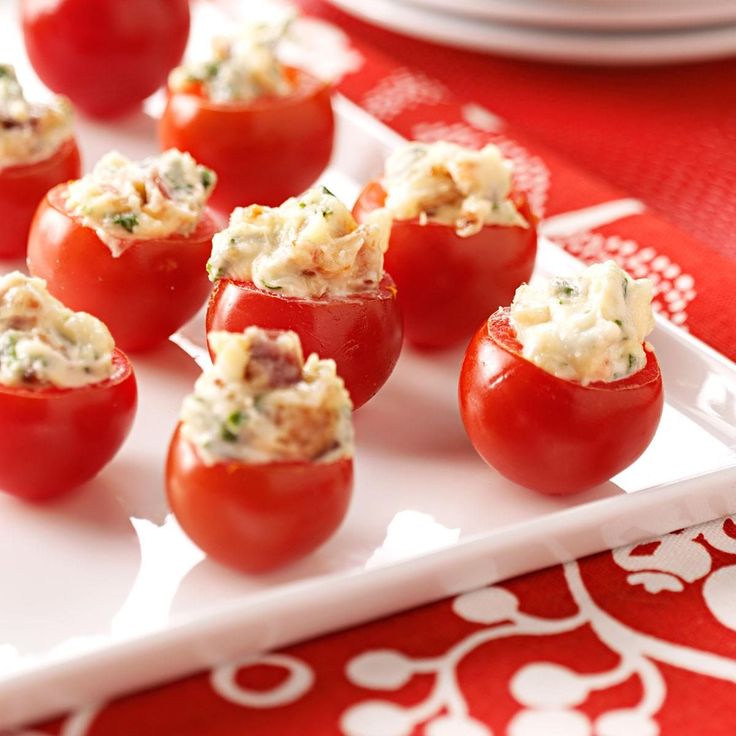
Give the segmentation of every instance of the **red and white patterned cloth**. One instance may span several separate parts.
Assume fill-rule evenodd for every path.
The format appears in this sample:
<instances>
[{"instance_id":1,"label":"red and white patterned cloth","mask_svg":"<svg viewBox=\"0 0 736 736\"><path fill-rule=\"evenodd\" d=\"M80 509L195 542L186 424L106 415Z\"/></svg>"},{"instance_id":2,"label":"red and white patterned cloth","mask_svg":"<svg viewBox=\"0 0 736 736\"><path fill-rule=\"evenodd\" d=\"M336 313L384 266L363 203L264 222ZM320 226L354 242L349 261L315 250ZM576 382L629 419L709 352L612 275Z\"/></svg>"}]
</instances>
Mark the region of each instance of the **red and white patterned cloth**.
<instances>
[{"instance_id":1,"label":"red and white patterned cloth","mask_svg":"<svg viewBox=\"0 0 736 736\"><path fill-rule=\"evenodd\" d=\"M301 736L308 735L379 736L681 736L724 736L734 733L736 692L736 520L728 518L525 576L271 654L231 664L159 688L87 709L23 733L68 736ZM372 29L341 14L319 0L301 0L306 11L334 22L350 32L352 47L332 29L326 34L340 46L346 73L339 85L341 92L407 137L429 140L441 137L476 146L492 140L517 162L519 185L528 191L550 237L584 261L613 257L636 276L647 275L656 281L658 309L731 358L736 355L736 197L736 60L679 68L632 70L573 69L506 60L437 48ZM568 233L560 214L633 195L649 203L664 217L646 209L607 225Z\"/></svg>"}]
</instances>

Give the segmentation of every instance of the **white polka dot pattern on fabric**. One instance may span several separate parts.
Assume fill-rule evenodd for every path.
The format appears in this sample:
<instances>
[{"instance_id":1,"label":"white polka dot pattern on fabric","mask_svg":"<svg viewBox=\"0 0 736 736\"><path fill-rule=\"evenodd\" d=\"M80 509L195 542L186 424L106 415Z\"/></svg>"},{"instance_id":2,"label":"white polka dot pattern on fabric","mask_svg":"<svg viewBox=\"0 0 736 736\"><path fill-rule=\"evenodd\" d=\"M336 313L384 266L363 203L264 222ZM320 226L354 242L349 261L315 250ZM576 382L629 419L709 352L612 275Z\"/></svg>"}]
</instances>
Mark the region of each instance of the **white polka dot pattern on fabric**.
<instances>
[{"instance_id":1,"label":"white polka dot pattern on fabric","mask_svg":"<svg viewBox=\"0 0 736 736\"><path fill-rule=\"evenodd\" d=\"M427 105L437 104L448 98L448 91L442 84L425 76L424 74L404 68L400 68L383 79L372 89L366 93L362 101L362 106L370 113L381 120L390 121L402 113L421 105Z\"/></svg>"},{"instance_id":2,"label":"white polka dot pattern on fabric","mask_svg":"<svg viewBox=\"0 0 736 736\"><path fill-rule=\"evenodd\" d=\"M567 710L525 710L520 712L512 719L507 732L509 736L592 736L593 731L589 720L584 714L577 711Z\"/></svg>"},{"instance_id":3,"label":"white polka dot pattern on fabric","mask_svg":"<svg viewBox=\"0 0 736 736\"><path fill-rule=\"evenodd\" d=\"M513 594L501 587L487 587L456 597L453 603L453 610L459 617L471 622L489 625L513 618L518 608L518 599Z\"/></svg>"},{"instance_id":4,"label":"white polka dot pattern on fabric","mask_svg":"<svg viewBox=\"0 0 736 736\"><path fill-rule=\"evenodd\" d=\"M544 709L565 708L579 705L585 701L589 693L589 688L586 683L585 679L566 667L552 663L538 662L522 667L513 677L510 682L510 688L513 695L518 702L531 708Z\"/></svg>"},{"instance_id":5,"label":"white polka dot pattern on fabric","mask_svg":"<svg viewBox=\"0 0 736 736\"><path fill-rule=\"evenodd\" d=\"M466 716L451 716L442 716L430 722L426 727L424 732L426 736L492 736L491 730L481 722Z\"/></svg>"},{"instance_id":6,"label":"white polka dot pattern on fabric","mask_svg":"<svg viewBox=\"0 0 736 736\"><path fill-rule=\"evenodd\" d=\"M394 690L400 688L411 678L413 671L411 660L399 653L392 650L376 650L359 656L350 661L346 670L347 678L358 686L374 689Z\"/></svg>"},{"instance_id":7,"label":"white polka dot pattern on fabric","mask_svg":"<svg viewBox=\"0 0 736 736\"><path fill-rule=\"evenodd\" d=\"M720 569L710 575L703 586L703 596L707 606L718 621L724 626L736 631L736 565L731 565Z\"/></svg>"},{"instance_id":8,"label":"white polka dot pattern on fabric","mask_svg":"<svg viewBox=\"0 0 736 736\"><path fill-rule=\"evenodd\" d=\"M654 720L635 710L629 710L621 709L603 714L595 721L595 736L657 736L660 732L658 724Z\"/></svg>"},{"instance_id":9,"label":"white polka dot pattern on fabric","mask_svg":"<svg viewBox=\"0 0 736 736\"><path fill-rule=\"evenodd\" d=\"M406 710L397 705L384 701L367 701L355 707L350 709L343 716L340 724L342 732L346 736L408 736L412 731L414 724L412 717Z\"/></svg>"},{"instance_id":10,"label":"white polka dot pattern on fabric","mask_svg":"<svg viewBox=\"0 0 736 736\"><path fill-rule=\"evenodd\" d=\"M653 309L666 316L675 324L684 326L688 318L687 307L697 295L694 278L689 274L682 274L681 266L671 261L668 256L657 254L654 248L650 247L641 248L636 241L615 236L606 236L599 233L583 232L563 238L552 238L555 242L573 255L588 264L611 258L635 278L647 277L654 283L654 296Z\"/></svg>"},{"instance_id":11,"label":"white polka dot pattern on fabric","mask_svg":"<svg viewBox=\"0 0 736 736\"><path fill-rule=\"evenodd\" d=\"M218 667L212 670L210 677L212 689L224 699L237 705L258 709L279 707L293 702L299 699L312 687L314 676L310 667L303 662L293 657L281 654L270 654L250 658ZM270 690L251 690L238 684L236 678L239 670L257 665L267 665L286 669L289 673L285 680Z\"/></svg>"}]
</instances>

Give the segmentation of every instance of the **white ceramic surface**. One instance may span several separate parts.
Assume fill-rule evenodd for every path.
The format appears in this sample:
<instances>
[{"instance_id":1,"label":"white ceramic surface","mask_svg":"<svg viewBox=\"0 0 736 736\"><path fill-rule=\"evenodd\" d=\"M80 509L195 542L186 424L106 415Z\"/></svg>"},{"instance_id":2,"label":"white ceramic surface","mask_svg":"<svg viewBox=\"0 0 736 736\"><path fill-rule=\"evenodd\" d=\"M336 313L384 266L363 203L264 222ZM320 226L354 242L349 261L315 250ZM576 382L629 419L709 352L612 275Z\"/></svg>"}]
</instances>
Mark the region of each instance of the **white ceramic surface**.
<instances>
[{"instance_id":1,"label":"white ceramic surface","mask_svg":"<svg viewBox=\"0 0 736 736\"><path fill-rule=\"evenodd\" d=\"M278 646L590 552L654 535L736 511L736 370L731 363L680 330L659 320L653 339L663 367L668 403L660 430L645 456L614 480L585 494L561 499L543 497L502 480L478 459L464 435L454 399L460 352L425 357L407 350L383 392L357 414L356 493L348 518L338 534L316 554L283 571L259 578L243 577L210 561L184 536L164 506L163 459L180 403L199 371L192 357L203 358L201 314L171 343L135 362L141 393L140 410L130 439L114 462L70 499L40 509L5 496L0 502L0 728L179 676L227 659ZM345 100L337 98L339 143L325 183L350 202L363 182L379 173L384 155L401 139ZM125 153L139 157L155 150L151 120L142 114L113 125L79 121L86 168L113 142ZM547 233L614 219L638 210L639 203L624 200L543 224ZM541 242L539 269L567 273L580 265L545 239Z\"/></svg>"},{"instance_id":2,"label":"white ceramic surface","mask_svg":"<svg viewBox=\"0 0 736 736\"><path fill-rule=\"evenodd\" d=\"M695 3L690 0L657 0L646 2L639 0L619 0L604 2L597 0L392 0L400 5L407 4L493 21L521 25L584 29L617 30L663 29L680 27L713 25L726 22L736 22L736 4L731 0L705 0Z\"/></svg>"},{"instance_id":3,"label":"white ceramic surface","mask_svg":"<svg viewBox=\"0 0 736 736\"><path fill-rule=\"evenodd\" d=\"M486 18L446 13L436 8L392 0L330 0L334 5L364 20L410 36L449 45L503 55L545 61L603 65L633 65L701 61L736 54L736 22L720 22L704 27L645 30L595 30L583 28L560 28L495 22Z\"/></svg>"}]
</instances>

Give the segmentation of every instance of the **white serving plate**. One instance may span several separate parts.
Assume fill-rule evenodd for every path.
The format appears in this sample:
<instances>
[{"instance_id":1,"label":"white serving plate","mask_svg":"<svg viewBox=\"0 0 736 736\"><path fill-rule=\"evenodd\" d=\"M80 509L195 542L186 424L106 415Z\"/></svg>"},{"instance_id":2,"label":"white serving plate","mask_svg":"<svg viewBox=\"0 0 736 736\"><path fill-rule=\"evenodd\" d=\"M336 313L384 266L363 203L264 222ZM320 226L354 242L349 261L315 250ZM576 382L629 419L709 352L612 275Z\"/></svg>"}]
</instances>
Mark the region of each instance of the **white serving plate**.
<instances>
[{"instance_id":1,"label":"white serving plate","mask_svg":"<svg viewBox=\"0 0 736 736\"><path fill-rule=\"evenodd\" d=\"M458 14L484 20L527 26L607 30L652 30L712 25L736 20L736 5L730 0L701 0L697 4L686 0L659 0L647 2L640 0L615 0L615 4L598 0L391 0L395 3L420 6L446 13Z\"/></svg>"},{"instance_id":2,"label":"white serving plate","mask_svg":"<svg viewBox=\"0 0 736 736\"><path fill-rule=\"evenodd\" d=\"M194 672L212 664L303 639L587 553L635 541L736 511L736 369L729 361L684 332L660 320L653 336L662 366L667 394L665 416L653 444L638 462L610 482L582 495L565 498L546 498L501 479L478 459L462 431L455 398L460 352L424 356L406 350L384 391L356 414L357 444L355 498L346 522L335 537L314 555L283 571L256 578L239 575L210 561L186 539L165 507L162 463L182 398L189 391L199 370L192 357L203 360L201 314L169 344L134 362L140 386L140 409L130 438L114 463L72 497L45 507L28 506L8 497L0 498L0 662L0 729ZM350 202L363 182L379 173L384 155L400 138L347 101L337 97L338 143L325 183ZM151 120L141 115L111 126L79 121L83 152L88 165L112 143L134 157L155 151ZM544 239L539 253L539 271L573 272L580 264ZM633 203L627 201L566 218L566 225L631 214Z\"/></svg>"},{"instance_id":3,"label":"white serving plate","mask_svg":"<svg viewBox=\"0 0 736 736\"><path fill-rule=\"evenodd\" d=\"M638 65L689 62L719 58L736 53L736 22L719 20L710 25L667 28L629 29L571 27L571 23L563 27L555 27L549 23L524 24L473 16L453 11L442 12L432 0L416 0L412 2L397 2L393 0L329 0L332 4L361 19L403 34L433 42L495 54L543 61L603 65ZM549 21L549 8L546 14Z\"/></svg>"}]
</instances>

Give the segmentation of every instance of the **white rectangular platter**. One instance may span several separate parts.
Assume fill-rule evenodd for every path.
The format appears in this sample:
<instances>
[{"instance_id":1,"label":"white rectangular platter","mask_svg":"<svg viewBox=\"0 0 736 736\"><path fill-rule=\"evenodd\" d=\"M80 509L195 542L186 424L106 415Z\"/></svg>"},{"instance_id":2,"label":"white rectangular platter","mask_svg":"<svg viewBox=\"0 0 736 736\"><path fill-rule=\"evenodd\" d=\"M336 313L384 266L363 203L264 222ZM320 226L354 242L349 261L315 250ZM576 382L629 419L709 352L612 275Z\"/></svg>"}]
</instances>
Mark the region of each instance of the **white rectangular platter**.
<instances>
[{"instance_id":1,"label":"white rectangular platter","mask_svg":"<svg viewBox=\"0 0 736 736\"><path fill-rule=\"evenodd\" d=\"M140 388L139 413L129 440L114 462L74 496L49 506L29 506L2 495L0 502L0 729L189 673L218 662L286 644L558 562L736 512L736 369L732 363L684 332L659 319L653 338L664 374L667 403L661 426L650 449L629 469L601 487L574 497L550 499L502 480L478 458L464 435L456 404L456 384L461 352L424 355L405 350L393 377L377 397L357 413L356 490L349 516L335 537L311 557L279 573L253 578L236 574L205 558L185 537L165 507L162 465L181 402L196 377L204 339L201 314L165 347L134 361ZM363 182L376 175L398 137L347 101L337 97L338 141L333 163L324 181L350 203ZM152 121L143 115L111 126L79 122L86 169L112 144L133 157L156 151ZM578 263L545 239L540 244L538 271L568 273L580 267ZM627 200L566 217L587 225L621 216L637 205Z\"/></svg>"}]
</instances>

